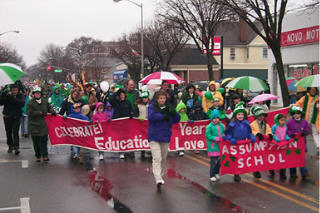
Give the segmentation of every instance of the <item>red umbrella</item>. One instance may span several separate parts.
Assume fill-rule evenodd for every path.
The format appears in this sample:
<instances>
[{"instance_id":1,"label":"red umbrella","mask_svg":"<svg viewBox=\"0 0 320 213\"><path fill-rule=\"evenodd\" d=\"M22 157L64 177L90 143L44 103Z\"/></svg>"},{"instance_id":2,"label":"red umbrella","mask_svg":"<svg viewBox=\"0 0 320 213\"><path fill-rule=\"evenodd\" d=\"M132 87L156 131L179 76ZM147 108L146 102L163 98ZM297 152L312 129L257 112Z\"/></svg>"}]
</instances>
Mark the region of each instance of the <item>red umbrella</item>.
<instances>
[{"instance_id":1,"label":"red umbrella","mask_svg":"<svg viewBox=\"0 0 320 213\"><path fill-rule=\"evenodd\" d=\"M164 81L167 81L169 85L170 84L179 84L184 82L184 80L182 78L175 74L174 73L162 71L163 72L156 72L149 75L143 78L140 82L140 83L147 84L161 84L163 80Z\"/></svg>"}]
</instances>

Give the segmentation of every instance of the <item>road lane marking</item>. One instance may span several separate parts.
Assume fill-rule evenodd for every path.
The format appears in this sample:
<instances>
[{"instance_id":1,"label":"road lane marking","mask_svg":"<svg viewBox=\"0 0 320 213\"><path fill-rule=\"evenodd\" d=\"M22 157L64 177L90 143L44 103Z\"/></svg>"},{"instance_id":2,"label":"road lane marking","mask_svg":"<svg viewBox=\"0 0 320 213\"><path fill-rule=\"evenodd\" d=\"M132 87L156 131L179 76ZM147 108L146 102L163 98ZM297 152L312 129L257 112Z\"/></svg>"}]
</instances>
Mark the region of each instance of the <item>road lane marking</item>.
<instances>
[{"instance_id":1,"label":"road lane marking","mask_svg":"<svg viewBox=\"0 0 320 213\"><path fill-rule=\"evenodd\" d=\"M277 195L284 198L289 200L295 203L305 207L312 210L316 212L319 212L319 209L316 207L315 207L303 202L303 201L298 200L287 195L270 188L257 183L251 181L246 179L243 179L243 181L259 188L269 192ZM210 164L206 162L204 162L196 158L189 155L186 155L186 157L199 163L208 167L210 167Z\"/></svg>"},{"instance_id":2,"label":"road lane marking","mask_svg":"<svg viewBox=\"0 0 320 213\"><path fill-rule=\"evenodd\" d=\"M298 197L300 197L304 199L314 203L318 205L319 205L319 200L316 199L307 195L301 193L285 187L270 181L266 180L262 178L258 179L255 180L260 181L264 183L272 186L287 192L292 194ZM202 159L206 161L210 162L210 159L207 158L199 155L193 155L192 153L192 156L201 158ZM241 174L249 177L254 178L253 175L249 174Z\"/></svg>"},{"instance_id":3,"label":"road lane marking","mask_svg":"<svg viewBox=\"0 0 320 213\"><path fill-rule=\"evenodd\" d=\"M30 207L29 202L30 198L28 197L24 197L26 198L20 198L20 206L14 207L10 207L0 208L0 211L6 211L15 210L19 210L20 208L20 213L30 213Z\"/></svg>"},{"instance_id":4,"label":"road lane marking","mask_svg":"<svg viewBox=\"0 0 320 213\"><path fill-rule=\"evenodd\" d=\"M30 213L30 207L29 202L30 198L28 197L24 197L26 198L20 198L21 209L21 213Z\"/></svg>"},{"instance_id":5,"label":"road lane marking","mask_svg":"<svg viewBox=\"0 0 320 213\"><path fill-rule=\"evenodd\" d=\"M29 161L27 160L10 160L0 159L0 163L20 163L21 161L21 167L24 168L28 168L29 164Z\"/></svg>"}]
</instances>

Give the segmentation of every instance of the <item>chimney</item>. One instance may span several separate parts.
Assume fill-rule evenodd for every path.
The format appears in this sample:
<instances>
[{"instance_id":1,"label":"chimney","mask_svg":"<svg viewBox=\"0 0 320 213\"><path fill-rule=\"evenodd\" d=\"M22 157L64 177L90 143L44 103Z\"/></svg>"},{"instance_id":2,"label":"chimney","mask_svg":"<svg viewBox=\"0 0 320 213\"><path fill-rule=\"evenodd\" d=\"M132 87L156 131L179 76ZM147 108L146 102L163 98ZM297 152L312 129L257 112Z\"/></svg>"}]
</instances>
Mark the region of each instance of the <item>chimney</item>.
<instances>
[{"instance_id":1,"label":"chimney","mask_svg":"<svg viewBox=\"0 0 320 213\"><path fill-rule=\"evenodd\" d=\"M239 36L240 42L246 42L247 40L247 27L248 27L246 22L242 19L239 16Z\"/></svg>"}]
</instances>

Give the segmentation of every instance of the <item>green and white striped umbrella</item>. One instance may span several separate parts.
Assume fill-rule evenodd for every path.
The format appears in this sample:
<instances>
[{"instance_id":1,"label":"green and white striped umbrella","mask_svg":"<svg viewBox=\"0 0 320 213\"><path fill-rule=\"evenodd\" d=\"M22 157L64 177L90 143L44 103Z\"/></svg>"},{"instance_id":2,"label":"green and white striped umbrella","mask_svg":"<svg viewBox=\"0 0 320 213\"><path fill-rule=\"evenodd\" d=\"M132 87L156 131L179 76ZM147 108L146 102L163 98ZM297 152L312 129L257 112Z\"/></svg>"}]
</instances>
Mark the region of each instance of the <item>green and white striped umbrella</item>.
<instances>
[{"instance_id":1,"label":"green and white striped umbrella","mask_svg":"<svg viewBox=\"0 0 320 213\"><path fill-rule=\"evenodd\" d=\"M268 88L267 86L261 79L249 76L242 76L244 77L240 77L236 78L227 84L226 87L230 88L247 90L254 91L261 91L268 90Z\"/></svg>"},{"instance_id":2,"label":"green and white striped umbrella","mask_svg":"<svg viewBox=\"0 0 320 213\"><path fill-rule=\"evenodd\" d=\"M313 75L305 77L298 81L296 85L297 87L301 86L299 87L319 87L320 74L315 74L317 75Z\"/></svg>"},{"instance_id":3,"label":"green and white striped umbrella","mask_svg":"<svg viewBox=\"0 0 320 213\"><path fill-rule=\"evenodd\" d=\"M15 83L16 79L17 80L24 75L24 73L20 67L14 64L8 63L0 63L0 86L3 86L9 84Z\"/></svg>"}]
</instances>

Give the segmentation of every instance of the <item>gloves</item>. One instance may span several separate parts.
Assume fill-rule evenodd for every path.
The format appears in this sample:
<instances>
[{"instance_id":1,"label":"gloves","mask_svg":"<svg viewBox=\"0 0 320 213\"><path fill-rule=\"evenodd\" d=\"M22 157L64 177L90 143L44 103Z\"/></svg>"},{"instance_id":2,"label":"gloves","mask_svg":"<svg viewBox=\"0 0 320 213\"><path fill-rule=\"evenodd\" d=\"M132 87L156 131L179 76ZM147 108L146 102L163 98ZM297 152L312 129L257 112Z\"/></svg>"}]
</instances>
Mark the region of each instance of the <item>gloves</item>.
<instances>
[{"instance_id":1,"label":"gloves","mask_svg":"<svg viewBox=\"0 0 320 213\"><path fill-rule=\"evenodd\" d=\"M272 134L268 134L269 140L273 140L273 135Z\"/></svg>"},{"instance_id":2,"label":"gloves","mask_svg":"<svg viewBox=\"0 0 320 213\"><path fill-rule=\"evenodd\" d=\"M306 130L303 130L301 136L304 137L308 134L307 133Z\"/></svg>"},{"instance_id":3,"label":"gloves","mask_svg":"<svg viewBox=\"0 0 320 213\"><path fill-rule=\"evenodd\" d=\"M259 140L264 140L264 136L260 133L257 133L256 136L257 138L258 136Z\"/></svg>"},{"instance_id":4,"label":"gloves","mask_svg":"<svg viewBox=\"0 0 320 213\"><path fill-rule=\"evenodd\" d=\"M251 135L251 142L254 143L256 142L256 137L253 135Z\"/></svg>"},{"instance_id":5,"label":"gloves","mask_svg":"<svg viewBox=\"0 0 320 213\"><path fill-rule=\"evenodd\" d=\"M233 137L231 140L230 138L230 142L232 145L236 145L237 143L237 142Z\"/></svg>"},{"instance_id":6,"label":"gloves","mask_svg":"<svg viewBox=\"0 0 320 213\"><path fill-rule=\"evenodd\" d=\"M132 119L133 117L133 115L129 115L131 116L128 118Z\"/></svg>"},{"instance_id":7,"label":"gloves","mask_svg":"<svg viewBox=\"0 0 320 213\"><path fill-rule=\"evenodd\" d=\"M219 142L223 140L221 139L223 138L217 137L215 138L215 142Z\"/></svg>"},{"instance_id":8,"label":"gloves","mask_svg":"<svg viewBox=\"0 0 320 213\"><path fill-rule=\"evenodd\" d=\"M67 117L65 114L63 117L63 119L64 121Z\"/></svg>"},{"instance_id":9,"label":"gloves","mask_svg":"<svg viewBox=\"0 0 320 213\"><path fill-rule=\"evenodd\" d=\"M57 114L54 110L51 114L51 115L56 116Z\"/></svg>"},{"instance_id":10,"label":"gloves","mask_svg":"<svg viewBox=\"0 0 320 213\"><path fill-rule=\"evenodd\" d=\"M144 121L144 118L141 116L140 116L137 118L141 121Z\"/></svg>"},{"instance_id":11,"label":"gloves","mask_svg":"<svg viewBox=\"0 0 320 213\"><path fill-rule=\"evenodd\" d=\"M291 138L295 138L296 136L296 134L291 134L290 136Z\"/></svg>"},{"instance_id":12,"label":"gloves","mask_svg":"<svg viewBox=\"0 0 320 213\"><path fill-rule=\"evenodd\" d=\"M189 125L190 124L194 123L194 121L192 120L188 120Z\"/></svg>"}]
</instances>

